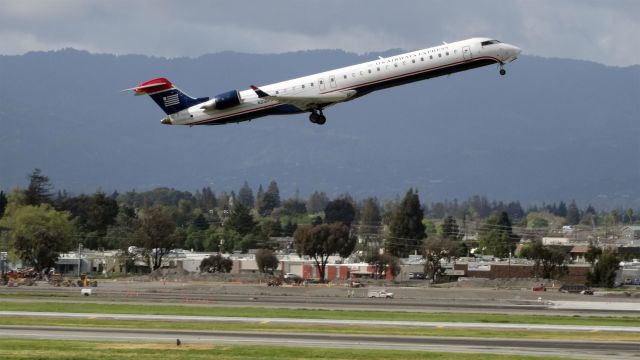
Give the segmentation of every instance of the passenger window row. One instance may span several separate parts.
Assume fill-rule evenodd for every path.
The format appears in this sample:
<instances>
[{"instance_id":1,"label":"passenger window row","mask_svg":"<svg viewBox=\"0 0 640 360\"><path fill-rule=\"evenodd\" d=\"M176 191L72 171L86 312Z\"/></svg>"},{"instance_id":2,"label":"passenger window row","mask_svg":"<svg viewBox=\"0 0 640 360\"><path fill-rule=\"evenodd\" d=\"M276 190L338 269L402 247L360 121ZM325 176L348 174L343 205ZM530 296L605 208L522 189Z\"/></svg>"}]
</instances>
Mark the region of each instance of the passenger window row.
<instances>
[{"instance_id":1,"label":"passenger window row","mask_svg":"<svg viewBox=\"0 0 640 360\"><path fill-rule=\"evenodd\" d=\"M434 49L419 53L391 59L387 59L386 63L390 63L393 62L395 68L399 67L398 66L398 62L405 59L420 56L420 61L424 62L427 54L431 54L429 56L429 60L433 60L435 55L432 55L437 53L438 58L442 58L442 52L439 51L448 50L448 47L443 47L445 48ZM287 92L287 89L283 89L281 90L276 90L276 95ZM444 51L445 56L450 56L450 51ZM375 71L380 72L381 70L380 66L377 66ZM411 59L411 63L416 64L416 58ZM343 79L348 79L348 75L343 73ZM308 86L312 87L314 86L314 82L310 82ZM300 88L304 89L306 88L306 84L302 84ZM384 61L381 62L376 62L376 66L386 62ZM368 68L367 72L372 75L372 70ZM331 83L335 82L335 78L330 78ZM353 78L357 77L355 71L352 75ZM364 71L360 71L360 76L364 75ZM323 80L319 80L319 84L323 84ZM295 92L295 86L290 89ZM457 53L457 50L454 50L454 53ZM407 64L403 61L403 65ZM389 68L387 65L387 69Z\"/></svg>"}]
</instances>

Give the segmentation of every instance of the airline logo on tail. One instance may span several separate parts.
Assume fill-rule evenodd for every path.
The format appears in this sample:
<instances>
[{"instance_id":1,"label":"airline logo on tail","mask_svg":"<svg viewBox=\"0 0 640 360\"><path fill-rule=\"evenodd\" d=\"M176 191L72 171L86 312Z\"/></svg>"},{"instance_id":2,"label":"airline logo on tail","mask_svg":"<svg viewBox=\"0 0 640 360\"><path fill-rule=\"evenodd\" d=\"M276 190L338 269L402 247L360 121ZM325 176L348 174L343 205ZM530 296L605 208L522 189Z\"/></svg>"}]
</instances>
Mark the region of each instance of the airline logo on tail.
<instances>
[{"instance_id":1,"label":"airline logo on tail","mask_svg":"<svg viewBox=\"0 0 640 360\"><path fill-rule=\"evenodd\" d=\"M177 93L169 96L163 97L164 105L166 107L168 107L176 105L180 103L180 101Z\"/></svg>"},{"instance_id":2,"label":"airline logo on tail","mask_svg":"<svg viewBox=\"0 0 640 360\"><path fill-rule=\"evenodd\" d=\"M176 87L166 78L157 78L142 83L135 87L126 90L134 91L135 95L149 95L157 105L161 107L167 115L171 115L195 105L202 103L209 100L209 97L199 98L194 98L186 94Z\"/></svg>"}]
</instances>

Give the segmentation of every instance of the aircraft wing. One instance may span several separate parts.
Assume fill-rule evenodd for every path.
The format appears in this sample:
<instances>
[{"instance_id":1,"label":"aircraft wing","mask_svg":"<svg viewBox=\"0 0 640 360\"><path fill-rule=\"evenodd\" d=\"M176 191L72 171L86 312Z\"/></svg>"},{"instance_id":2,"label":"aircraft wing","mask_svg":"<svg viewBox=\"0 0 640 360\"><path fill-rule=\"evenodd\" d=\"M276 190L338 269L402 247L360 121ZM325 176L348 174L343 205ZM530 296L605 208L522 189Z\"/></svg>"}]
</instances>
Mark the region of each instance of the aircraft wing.
<instances>
[{"instance_id":1,"label":"aircraft wing","mask_svg":"<svg viewBox=\"0 0 640 360\"><path fill-rule=\"evenodd\" d=\"M321 94L316 96L294 95L285 96L277 95L272 95L267 93L256 86L252 84L251 89L257 94L259 98L264 98L270 100L274 100L284 104L289 104L295 106L303 111L313 109L326 104L330 104L345 101L357 94L356 91L352 90L339 91L327 94Z\"/></svg>"}]
</instances>

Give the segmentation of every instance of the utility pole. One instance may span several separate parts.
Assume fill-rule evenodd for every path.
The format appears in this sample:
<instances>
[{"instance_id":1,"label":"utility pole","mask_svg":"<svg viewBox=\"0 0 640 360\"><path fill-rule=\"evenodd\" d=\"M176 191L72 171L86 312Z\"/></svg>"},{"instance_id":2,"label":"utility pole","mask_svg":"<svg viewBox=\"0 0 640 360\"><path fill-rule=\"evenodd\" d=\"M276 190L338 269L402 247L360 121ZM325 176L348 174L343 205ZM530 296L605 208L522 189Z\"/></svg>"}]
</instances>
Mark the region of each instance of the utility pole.
<instances>
[{"instance_id":1,"label":"utility pole","mask_svg":"<svg viewBox=\"0 0 640 360\"><path fill-rule=\"evenodd\" d=\"M78 278L80 278L81 274L81 266L82 262L81 257L81 253L83 248L83 244L81 243L79 243L78 248Z\"/></svg>"},{"instance_id":2,"label":"utility pole","mask_svg":"<svg viewBox=\"0 0 640 360\"><path fill-rule=\"evenodd\" d=\"M6 270L6 265L8 258L8 253L7 238L4 234L5 232L9 230L9 228L0 226L0 238L2 241L2 245L0 249L0 261L1 273L2 277L0 279L0 283L4 283L5 276Z\"/></svg>"}]
</instances>

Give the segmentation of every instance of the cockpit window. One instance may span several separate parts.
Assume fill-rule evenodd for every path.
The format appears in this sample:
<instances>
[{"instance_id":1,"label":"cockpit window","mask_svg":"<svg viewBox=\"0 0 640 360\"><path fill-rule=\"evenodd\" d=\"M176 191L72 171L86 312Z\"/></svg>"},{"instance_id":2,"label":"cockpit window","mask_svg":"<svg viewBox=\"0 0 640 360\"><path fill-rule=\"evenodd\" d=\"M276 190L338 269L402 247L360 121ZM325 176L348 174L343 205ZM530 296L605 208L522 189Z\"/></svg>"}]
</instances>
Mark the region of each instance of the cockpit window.
<instances>
[{"instance_id":1,"label":"cockpit window","mask_svg":"<svg viewBox=\"0 0 640 360\"><path fill-rule=\"evenodd\" d=\"M484 41L480 44L483 46L486 46L500 43L500 41L496 40L490 40L486 41Z\"/></svg>"}]
</instances>

